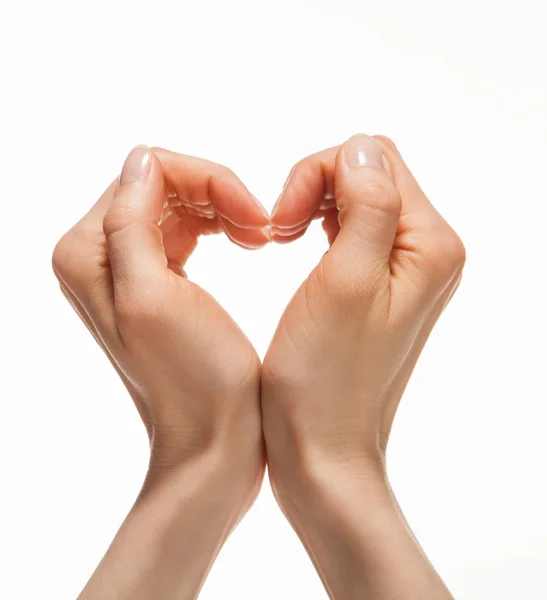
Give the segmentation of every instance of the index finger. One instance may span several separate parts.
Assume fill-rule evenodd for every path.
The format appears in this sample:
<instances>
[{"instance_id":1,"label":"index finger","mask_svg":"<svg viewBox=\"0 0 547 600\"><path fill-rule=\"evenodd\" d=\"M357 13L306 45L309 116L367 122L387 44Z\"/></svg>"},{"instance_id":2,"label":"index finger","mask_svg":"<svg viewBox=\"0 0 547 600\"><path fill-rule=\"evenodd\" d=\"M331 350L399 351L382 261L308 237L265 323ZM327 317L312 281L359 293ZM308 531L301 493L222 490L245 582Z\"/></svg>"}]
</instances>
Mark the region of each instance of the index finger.
<instances>
[{"instance_id":1,"label":"index finger","mask_svg":"<svg viewBox=\"0 0 547 600\"><path fill-rule=\"evenodd\" d=\"M318 212L333 206L336 193L335 176L336 157L340 146L336 146L311 155L297 163L291 172L272 214L272 226L274 231L280 234L297 231L299 226L308 224ZM372 136L381 149L386 165L402 197L401 218L411 225L417 225L418 221L413 219L418 213L420 217L419 223L425 224L424 217L441 218L423 192L393 142L384 136Z\"/></svg>"},{"instance_id":2,"label":"index finger","mask_svg":"<svg viewBox=\"0 0 547 600\"><path fill-rule=\"evenodd\" d=\"M250 192L239 178L228 168L213 162L189 156L168 151L161 148L152 148L162 165L168 195L172 197L176 195L181 204L210 215L214 212L239 228L246 229L259 229L269 225L269 215L259 202Z\"/></svg>"}]
</instances>

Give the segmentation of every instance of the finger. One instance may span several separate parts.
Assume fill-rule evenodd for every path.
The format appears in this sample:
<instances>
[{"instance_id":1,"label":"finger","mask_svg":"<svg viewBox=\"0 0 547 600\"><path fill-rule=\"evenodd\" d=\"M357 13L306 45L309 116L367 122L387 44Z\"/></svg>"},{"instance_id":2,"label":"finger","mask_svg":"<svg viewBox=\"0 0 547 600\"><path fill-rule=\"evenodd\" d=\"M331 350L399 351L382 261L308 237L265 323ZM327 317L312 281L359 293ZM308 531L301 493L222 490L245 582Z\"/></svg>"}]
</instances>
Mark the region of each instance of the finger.
<instances>
[{"instance_id":1,"label":"finger","mask_svg":"<svg viewBox=\"0 0 547 600\"><path fill-rule=\"evenodd\" d=\"M438 280L442 282L453 275L454 270L461 270L465 257L463 246L458 237L429 201L408 168L394 144L385 136L372 136L383 154L383 165L399 193L400 209L395 240L392 249L390 268L393 276L411 280L409 286L399 286L402 295L408 299L408 291L415 293L417 284L424 279L422 274L433 272L432 284L436 286ZM272 216L272 237L275 242L287 242L298 238L302 233L295 234L301 224L317 217L321 207L328 206L333 190L338 187L338 170L335 163L339 148L332 148L302 160L293 168ZM324 222L323 226L332 244L339 233L332 213ZM417 271L421 273L419 278L414 277ZM291 232L285 238L284 232Z\"/></svg>"},{"instance_id":2,"label":"finger","mask_svg":"<svg viewBox=\"0 0 547 600\"><path fill-rule=\"evenodd\" d=\"M317 211L315 214L302 223L298 225L290 227L271 227L271 235L273 240L283 244L288 239L296 239L296 237L299 237L305 233L309 226L315 218L318 218Z\"/></svg>"},{"instance_id":3,"label":"finger","mask_svg":"<svg viewBox=\"0 0 547 600\"><path fill-rule=\"evenodd\" d=\"M103 226L114 284L114 296L129 294L138 287L143 290L142 284L150 284L153 280L158 281L167 274L167 259L164 251L162 233L159 225L162 215L165 196L164 178L160 162L147 146L138 146L131 151L124 164L112 203L104 217Z\"/></svg>"},{"instance_id":4,"label":"finger","mask_svg":"<svg viewBox=\"0 0 547 600\"><path fill-rule=\"evenodd\" d=\"M270 241L270 236L269 227L267 226L260 229L245 229L237 226L224 217L218 217L224 231L231 241L232 241L238 245L247 249L257 249L262 247Z\"/></svg>"},{"instance_id":5,"label":"finger","mask_svg":"<svg viewBox=\"0 0 547 600\"><path fill-rule=\"evenodd\" d=\"M191 218L188 214L187 218L177 221L176 225L170 229L168 233L163 232L163 239L164 251L169 263L175 263L182 269L190 256L197 246L198 236L193 229L194 225L192 220L202 220L201 218L195 217ZM208 221L212 226L212 233L217 231L218 226Z\"/></svg>"},{"instance_id":6,"label":"finger","mask_svg":"<svg viewBox=\"0 0 547 600\"><path fill-rule=\"evenodd\" d=\"M244 229L261 229L269 224L269 215L258 201L232 171L221 165L193 157L175 153L159 148L154 148L153 151L162 164L168 194L176 198L181 205L203 211L214 212L238 227Z\"/></svg>"},{"instance_id":7,"label":"finger","mask_svg":"<svg viewBox=\"0 0 547 600\"><path fill-rule=\"evenodd\" d=\"M272 241L273 241L279 244L287 244L291 243L304 236L306 229L301 230L294 233L285 235L281 235L277 233L272 233Z\"/></svg>"},{"instance_id":8,"label":"finger","mask_svg":"<svg viewBox=\"0 0 547 600\"><path fill-rule=\"evenodd\" d=\"M338 215L338 210L333 199L331 208L323 208L316 210L312 217L299 225L291 227L271 227L271 236L273 241L282 244L289 243L303 236L307 230L312 221L318 219L323 219L322 227L327 235L330 246L332 244L339 230Z\"/></svg>"},{"instance_id":9,"label":"finger","mask_svg":"<svg viewBox=\"0 0 547 600\"><path fill-rule=\"evenodd\" d=\"M371 264L388 266L397 229L401 208L401 197L385 166L381 150L377 143L368 136L362 134L353 137L342 146L337 154L335 175L336 183L335 196L339 211L340 231L330 250L335 254L340 254L344 262L351 261L355 268L369 269Z\"/></svg>"},{"instance_id":10,"label":"finger","mask_svg":"<svg viewBox=\"0 0 547 600\"><path fill-rule=\"evenodd\" d=\"M435 208L424 193L392 141L383 136L374 136L376 143L381 147L393 179L402 196L402 204L396 240L392 254L391 271L399 283L394 292L393 302L400 301L410 307L431 302L435 302L445 285L461 274L465 261L465 249L459 237Z\"/></svg>"},{"instance_id":11,"label":"finger","mask_svg":"<svg viewBox=\"0 0 547 600\"><path fill-rule=\"evenodd\" d=\"M175 218L162 221L161 228L163 235L164 250L168 261L173 262L183 268L191 254L197 246L199 236L224 232L231 241L247 249L254 249L262 247L269 242L269 228L265 227L261 230L241 229L221 217L213 219L207 219L193 215L183 214Z\"/></svg>"},{"instance_id":12,"label":"finger","mask_svg":"<svg viewBox=\"0 0 547 600\"><path fill-rule=\"evenodd\" d=\"M193 215L180 215L180 225L178 229L166 220L164 230L169 232L163 237L159 223L164 211L165 194L165 168L148 147L137 147L129 155L123 168L119 187L115 194L112 205L105 215L104 227L115 285L133 287L144 279L148 281L165 273L167 267L177 272L194 248L201 230L200 223L204 223L207 229L211 230L211 219L202 219ZM216 216L230 239L247 248L258 248L268 243L269 239L262 229L252 229L251 224L263 225L265 218L260 212L252 214L246 222L244 209L241 222L248 224L249 228L239 227L221 215ZM183 184L177 180L177 196L184 195L184 203L190 198L199 206L205 206L208 200L203 194L214 195L212 181L205 171L201 171L200 189L195 188L196 182L190 177L185 188L179 187ZM235 176L223 171L221 180L234 182ZM184 160L176 163L177 169L185 164ZM255 210L257 205L251 195L251 202ZM212 163L206 163L207 168Z\"/></svg>"},{"instance_id":13,"label":"finger","mask_svg":"<svg viewBox=\"0 0 547 600\"><path fill-rule=\"evenodd\" d=\"M394 143L387 136L376 135L372 138L379 145L386 160L392 178L402 197L401 221L413 227L429 227L433 221L443 220L440 215L423 191L402 157Z\"/></svg>"},{"instance_id":14,"label":"finger","mask_svg":"<svg viewBox=\"0 0 547 600\"><path fill-rule=\"evenodd\" d=\"M295 226L312 218L316 211L332 201L335 185L335 158L340 147L337 146L312 155L300 161L292 170L281 194L272 212L272 233L282 234L281 229ZM428 199L412 174L394 143L386 136L376 135L372 138L380 147L385 158L384 163L401 195L402 202L400 220L404 228L425 228L442 223L442 218ZM273 235L275 241L278 235Z\"/></svg>"},{"instance_id":15,"label":"finger","mask_svg":"<svg viewBox=\"0 0 547 600\"><path fill-rule=\"evenodd\" d=\"M310 156L297 163L290 174L272 212L272 228L275 233L282 233L281 230L285 228L293 228L311 220L316 211L333 205L334 189L335 159L339 147L331 148Z\"/></svg>"}]
</instances>

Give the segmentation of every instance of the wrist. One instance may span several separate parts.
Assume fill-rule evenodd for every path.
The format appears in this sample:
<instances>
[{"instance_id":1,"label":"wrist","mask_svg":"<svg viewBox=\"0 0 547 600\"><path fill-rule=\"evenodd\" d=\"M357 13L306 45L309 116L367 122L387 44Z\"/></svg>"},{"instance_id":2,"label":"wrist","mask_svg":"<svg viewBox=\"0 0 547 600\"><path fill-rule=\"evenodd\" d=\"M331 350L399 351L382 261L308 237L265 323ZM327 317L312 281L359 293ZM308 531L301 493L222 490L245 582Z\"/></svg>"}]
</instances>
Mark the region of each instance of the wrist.
<instances>
[{"instance_id":1,"label":"wrist","mask_svg":"<svg viewBox=\"0 0 547 600\"><path fill-rule=\"evenodd\" d=\"M159 444L152 445L149 465L147 474L140 498L153 494L158 489L168 490L173 502L184 501L190 493L203 500L204 506L215 506L215 510L218 514L234 515L235 523L242 517L257 497L263 479L265 468L265 454L261 434L251 443L237 443L230 439L216 439L204 448L185 448L182 444L168 443L164 440Z\"/></svg>"},{"instance_id":2,"label":"wrist","mask_svg":"<svg viewBox=\"0 0 547 600\"><path fill-rule=\"evenodd\" d=\"M168 479L175 482L187 479L189 472L198 473L213 485L227 488L224 492L227 497L238 496L256 496L265 471L265 452L259 401L256 394L244 393L237 397L227 396L203 404L222 404L231 410L217 411L217 417L205 408L199 418L192 421L187 416L183 418L179 415L163 415L161 421L155 419L155 424L150 431L150 459L146 484L148 485L159 480Z\"/></svg>"},{"instance_id":3,"label":"wrist","mask_svg":"<svg viewBox=\"0 0 547 600\"><path fill-rule=\"evenodd\" d=\"M326 480L322 479L304 495L292 495L282 508L309 554L331 598L335 599L358 600L363 597L416 598L453 598L423 554L402 513L387 480L370 473L348 471L338 467Z\"/></svg>"},{"instance_id":4,"label":"wrist","mask_svg":"<svg viewBox=\"0 0 547 600\"><path fill-rule=\"evenodd\" d=\"M269 473L273 490L278 503L290 521L318 520L347 518L351 520L351 505L354 501L363 509L359 511L359 520L367 519L379 504L394 504L394 498L388 481L383 458L377 455L363 455L352 459L320 456L310 451L302 451L299 456L285 457L279 462L271 457L268 447L269 465Z\"/></svg>"},{"instance_id":5,"label":"wrist","mask_svg":"<svg viewBox=\"0 0 547 600\"><path fill-rule=\"evenodd\" d=\"M293 425L292 419L284 412L267 408L265 412L264 429L268 458L268 468L273 490L280 505L283 510L298 511L298 504L302 505L304 511L315 503L331 498L334 503L336 489L345 489L348 485L358 483L363 490L370 486L380 489L389 489L385 465L385 453L376 442L377 437L372 431L370 436L363 432L360 438L354 443L356 436L342 438L338 435L317 435L317 431L310 430L302 434L299 428Z\"/></svg>"}]
</instances>

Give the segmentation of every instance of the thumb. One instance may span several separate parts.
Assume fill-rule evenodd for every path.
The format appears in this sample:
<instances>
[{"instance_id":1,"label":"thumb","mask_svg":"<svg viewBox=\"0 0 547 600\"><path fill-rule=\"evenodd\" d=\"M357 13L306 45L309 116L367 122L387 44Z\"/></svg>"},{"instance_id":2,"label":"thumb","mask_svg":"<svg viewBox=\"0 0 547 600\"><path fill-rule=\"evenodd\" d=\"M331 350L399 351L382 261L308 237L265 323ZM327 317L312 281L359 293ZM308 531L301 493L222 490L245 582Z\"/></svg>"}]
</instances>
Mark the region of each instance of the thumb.
<instances>
[{"instance_id":1,"label":"thumb","mask_svg":"<svg viewBox=\"0 0 547 600\"><path fill-rule=\"evenodd\" d=\"M378 144L370 137L361 133L353 137L340 147L336 157L335 190L336 201L339 212L340 231L331 249L342 254L344 259L351 261L354 269L359 265L364 269L389 263L401 209L401 198L388 170L388 165Z\"/></svg>"},{"instance_id":2,"label":"thumb","mask_svg":"<svg viewBox=\"0 0 547 600\"><path fill-rule=\"evenodd\" d=\"M166 269L167 261L163 248L162 234L158 226L162 213L165 196L163 173L158 159L148 146L137 146L129 154L124 164L117 189L110 207L104 216L103 225L115 287L115 291L130 292L132 287L159 274Z\"/></svg>"}]
</instances>

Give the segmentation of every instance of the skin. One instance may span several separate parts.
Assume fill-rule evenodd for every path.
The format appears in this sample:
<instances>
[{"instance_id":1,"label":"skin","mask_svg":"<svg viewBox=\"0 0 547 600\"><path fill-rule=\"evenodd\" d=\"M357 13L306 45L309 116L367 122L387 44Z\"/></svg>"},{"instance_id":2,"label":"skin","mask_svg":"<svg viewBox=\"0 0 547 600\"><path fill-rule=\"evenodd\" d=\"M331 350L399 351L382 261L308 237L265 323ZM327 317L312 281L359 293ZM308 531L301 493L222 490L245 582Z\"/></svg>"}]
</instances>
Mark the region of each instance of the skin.
<instances>
[{"instance_id":1,"label":"skin","mask_svg":"<svg viewBox=\"0 0 547 600\"><path fill-rule=\"evenodd\" d=\"M121 174L89 213L60 240L52 259L62 290L112 362L131 395L147 429L151 446L150 466L142 492L104 558L79 598L84 599L195 599L222 544L256 498L264 471L266 450L271 481L278 503L302 540L331 598L338 600L369 599L387 600L448 599L452 597L419 547L396 502L387 478L385 455L393 418L413 367L434 324L458 285L465 257L461 241L430 204L389 139L360 137L301 161L293 169L270 219L234 174L222 166L161 150L134 149ZM224 232L234 242L249 248L261 247L271 238L281 244L299 238L315 218L321 218L331 246L286 309L262 366L251 344L222 308L203 290L186 279L183 267L201 234Z\"/></svg>"},{"instance_id":2,"label":"skin","mask_svg":"<svg viewBox=\"0 0 547 600\"><path fill-rule=\"evenodd\" d=\"M323 225L332 246L294 296L283 315L264 362L262 374L262 407L270 477L277 500L307 549L331 598L339 600L375 599L388 600L448 599L452 597L419 547L396 502L387 478L385 454L393 419L402 394L429 333L459 283L466 253L460 240L427 199L391 141L383 137L369 138L355 137L340 148L333 148L304 159L294 168L272 217L274 239L283 241L301 236L312 218L324 217ZM368 147L370 163L359 167L347 166L358 148Z\"/></svg>"},{"instance_id":3,"label":"skin","mask_svg":"<svg viewBox=\"0 0 547 600\"><path fill-rule=\"evenodd\" d=\"M184 276L183 266L201 235L224 231L235 242L246 247L259 247L269 240L261 231L269 219L239 179L225 167L162 150L137 149L137 167L148 154L148 161L139 179L119 184L113 182L89 213L62 238L54 250L53 266L62 290L104 351L125 384L141 416L150 439L151 455L147 477L140 495L103 560L80 596L81 600L104 599L195 598L223 542L253 502L259 490L265 467L260 410L260 360L247 338L211 296ZM136 174L129 157L123 171Z\"/></svg>"}]
</instances>

